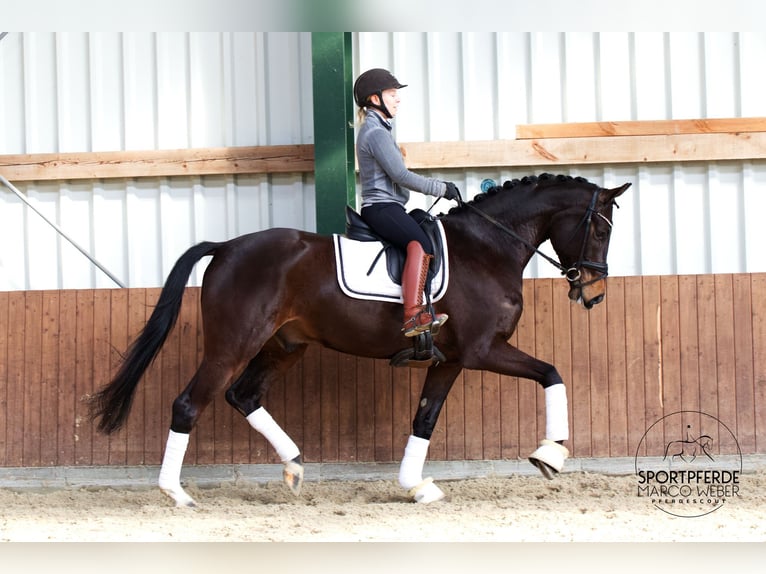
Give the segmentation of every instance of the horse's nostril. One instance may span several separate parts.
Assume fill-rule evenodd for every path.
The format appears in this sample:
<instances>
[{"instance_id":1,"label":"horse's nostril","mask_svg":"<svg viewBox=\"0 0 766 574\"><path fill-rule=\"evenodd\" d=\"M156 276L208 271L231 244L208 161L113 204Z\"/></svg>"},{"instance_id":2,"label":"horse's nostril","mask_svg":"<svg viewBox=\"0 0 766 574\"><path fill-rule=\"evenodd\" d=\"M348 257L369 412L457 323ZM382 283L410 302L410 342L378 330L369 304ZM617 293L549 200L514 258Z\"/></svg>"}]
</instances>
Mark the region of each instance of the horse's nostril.
<instances>
[{"instance_id":1,"label":"horse's nostril","mask_svg":"<svg viewBox=\"0 0 766 574\"><path fill-rule=\"evenodd\" d=\"M604 300L604 295L602 294L591 299L585 303L585 308L590 309L594 306L600 303Z\"/></svg>"}]
</instances>

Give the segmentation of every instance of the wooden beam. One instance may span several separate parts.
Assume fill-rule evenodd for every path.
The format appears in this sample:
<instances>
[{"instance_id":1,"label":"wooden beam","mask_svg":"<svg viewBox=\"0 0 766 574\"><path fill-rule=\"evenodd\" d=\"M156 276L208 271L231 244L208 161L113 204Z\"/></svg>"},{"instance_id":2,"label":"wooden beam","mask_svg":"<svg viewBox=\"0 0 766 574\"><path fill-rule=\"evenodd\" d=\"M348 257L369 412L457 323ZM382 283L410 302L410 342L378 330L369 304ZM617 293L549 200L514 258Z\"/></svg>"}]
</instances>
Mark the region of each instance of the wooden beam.
<instances>
[{"instance_id":1,"label":"wooden beam","mask_svg":"<svg viewBox=\"0 0 766 574\"><path fill-rule=\"evenodd\" d=\"M527 166L549 166L566 165L711 161L766 159L766 132L748 133L724 133L681 135L633 136L536 139L524 140L459 141L453 142L420 142L403 144L407 151L407 164L410 169L434 169Z\"/></svg>"},{"instance_id":2,"label":"wooden beam","mask_svg":"<svg viewBox=\"0 0 766 574\"><path fill-rule=\"evenodd\" d=\"M406 161L410 169L466 169L487 167L581 165L592 164L729 161L742 161L766 158L766 130L753 132L710 133L557 138L505 140L403 143L407 153ZM12 182L32 181L124 178L314 172L314 146L309 144L295 145L167 150L17 155L0 155L0 173Z\"/></svg>"},{"instance_id":3,"label":"wooden beam","mask_svg":"<svg viewBox=\"0 0 766 574\"><path fill-rule=\"evenodd\" d=\"M225 174L283 173L312 172L314 168L313 145L290 145L135 151L0 155L0 171L9 181L33 181L177 176L193 176Z\"/></svg>"},{"instance_id":4,"label":"wooden beam","mask_svg":"<svg viewBox=\"0 0 766 574\"><path fill-rule=\"evenodd\" d=\"M737 133L760 132L766 131L766 117L753 117L747 118L698 119L678 120L598 122L545 124L518 125L516 129L516 139L522 139L589 137L612 136L634 136L657 135L715 133Z\"/></svg>"}]
</instances>

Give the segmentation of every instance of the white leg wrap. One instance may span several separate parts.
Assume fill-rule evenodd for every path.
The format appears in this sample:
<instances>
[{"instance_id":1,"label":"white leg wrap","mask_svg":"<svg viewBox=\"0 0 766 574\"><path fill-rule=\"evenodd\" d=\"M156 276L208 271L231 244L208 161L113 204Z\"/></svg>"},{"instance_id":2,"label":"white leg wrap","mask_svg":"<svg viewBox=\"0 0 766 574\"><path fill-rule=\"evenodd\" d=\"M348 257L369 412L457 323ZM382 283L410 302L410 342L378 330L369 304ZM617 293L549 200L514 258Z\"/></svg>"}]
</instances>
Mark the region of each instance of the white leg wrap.
<instances>
[{"instance_id":1,"label":"white leg wrap","mask_svg":"<svg viewBox=\"0 0 766 574\"><path fill-rule=\"evenodd\" d=\"M546 415L546 433L545 438L552 441L558 441L567 440L569 437L568 412L566 390L564 384L555 384L545 389Z\"/></svg>"},{"instance_id":2,"label":"white leg wrap","mask_svg":"<svg viewBox=\"0 0 766 574\"><path fill-rule=\"evenodd\" d=\"M399 484L404 488L409 490L423 482L422 473L430 442L429 440L420 438L410 435L408 441L400 467L399 478Z\"/></svg>"},{"instance_id":3,"label":"white leg wrap","mask_svg":"<svg viewBox=\"0 0 766 574\"><path fill-rule=\"evenodd\" d=\"M194 500L186 494L180 483L180 475L184 457L188 446L189 438L189 434L183 433L177 433L171 430L169 432L158 481L160 488L168 495L175 500L177 506L195 506Z\"/></svg>"},{"instance_id":4,"label":"white leg wrap","mask_svg":"<svg viewBox=\"0 0 766 574\"><path fill-rule=\"evenodd\" d=\"M432 478L422 479L422 473L430 441L410 435L400 467L399 478L399 484L407 490L417 503L429 503L442 499L444 494L439 487L434 484Z\"/></svg>"},{"instance_id":5,"label":"white leg wrap","mask_svg":"<svg viewBox=\"0 0 766 574\"><path fill-rule=\"evenodd\" d=\"M263 407L259 407L258 409L246 417L247 420L251 426L265 437L275 450L281 461L286 462L291 460L300 455L299 448Z\"/></svg>"}]
</instances>

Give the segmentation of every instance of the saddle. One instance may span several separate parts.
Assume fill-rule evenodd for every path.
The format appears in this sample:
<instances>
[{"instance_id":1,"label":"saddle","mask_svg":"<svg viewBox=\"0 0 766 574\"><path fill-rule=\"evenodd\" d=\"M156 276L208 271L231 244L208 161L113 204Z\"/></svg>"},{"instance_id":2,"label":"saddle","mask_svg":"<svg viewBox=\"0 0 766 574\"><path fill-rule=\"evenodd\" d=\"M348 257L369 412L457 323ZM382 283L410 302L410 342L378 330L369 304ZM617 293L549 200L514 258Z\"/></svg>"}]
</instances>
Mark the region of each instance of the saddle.
<instances>
[{"instance_id":1,"label":"saddle","mask_svg":"<svg viewBox=\"0 0 766 574\"><path fill-rule=\"evenodd\" d=\"M406 258L406 252L381 238L362 218L354 209L346 205L346 237L353 240L366 242L377 241L382 243L383 247L368 271L368 275L384 254L386 263L388 275L395 284L401 285L402 272ZM418 222L429 238L434 248L434 254L429 267L429 280L428 285L440 267L444 256L444 249L442 237L437 226L436 219L425 211L421 209L414 209L408 213Z\"/></svg>"},{"instance_id":2,"label":"saddle","mask_svg":"<svg viewBox=\"0 0 766 574\"><path fill-rule=\"evenodd\" d=\"M406 256L405 251L386 241L376 233L352 207L346 205L346 238L363 242L381 242L383 246L373 261L367 273L369 275L384 255L388 275L395 284L400 285ZM444 355L433 343L432 333L426 331L411 338L413 347L402 349L390 359L391 366L426 368L446 360ZM415 209L408 213L416 220L426 233L434 248L434 255L430 264L426 285L430 286L431 281L440 268L444 256L444 243L435 218L422 209ZM427 305L431 304L429 288L427 286L426 293Z\"/></svg>"}]
</instances>

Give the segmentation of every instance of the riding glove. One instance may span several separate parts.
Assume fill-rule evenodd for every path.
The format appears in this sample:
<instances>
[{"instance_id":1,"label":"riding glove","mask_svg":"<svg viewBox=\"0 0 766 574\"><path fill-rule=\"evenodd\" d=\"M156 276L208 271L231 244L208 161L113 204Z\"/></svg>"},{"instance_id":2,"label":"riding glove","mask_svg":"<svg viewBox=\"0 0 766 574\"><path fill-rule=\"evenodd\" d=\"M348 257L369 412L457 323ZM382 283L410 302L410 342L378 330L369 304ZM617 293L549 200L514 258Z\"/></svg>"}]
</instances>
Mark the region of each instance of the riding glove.
<instances>
[{"instance_id":1,"label":"riding glove","mask_svg":"<svg viewBox=\"0 0 766 574\"><path fill-rule=\"evenodd\" d=\"M462 199L459 190L453 182L445 182L446 186L446 190L443 196L446 200L456 200L460 201Z\"/></svg>"}]
</instances>

